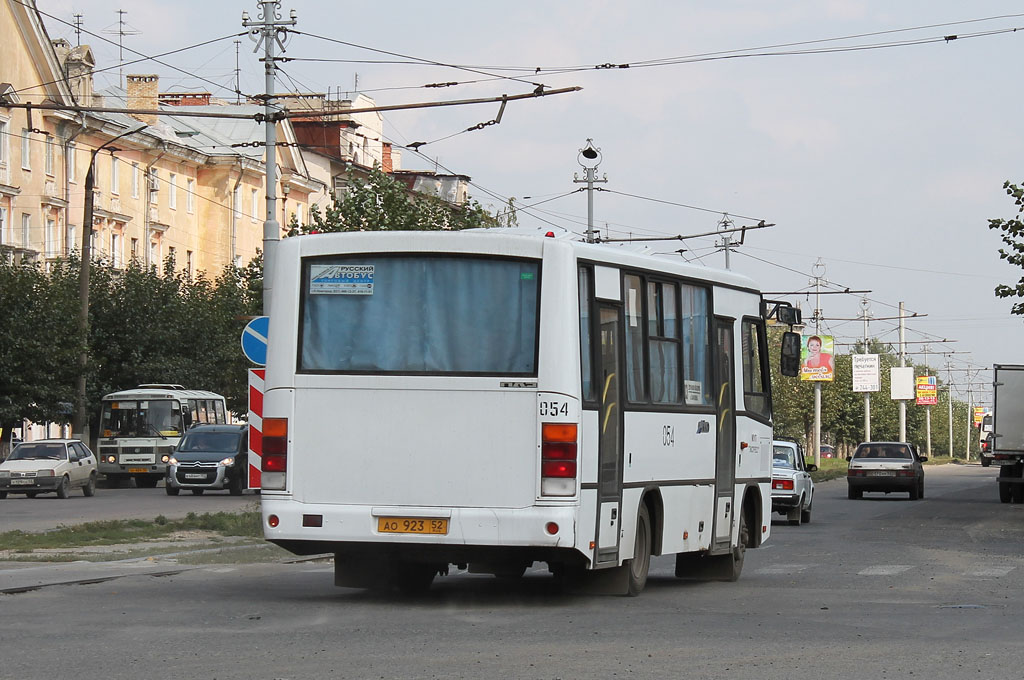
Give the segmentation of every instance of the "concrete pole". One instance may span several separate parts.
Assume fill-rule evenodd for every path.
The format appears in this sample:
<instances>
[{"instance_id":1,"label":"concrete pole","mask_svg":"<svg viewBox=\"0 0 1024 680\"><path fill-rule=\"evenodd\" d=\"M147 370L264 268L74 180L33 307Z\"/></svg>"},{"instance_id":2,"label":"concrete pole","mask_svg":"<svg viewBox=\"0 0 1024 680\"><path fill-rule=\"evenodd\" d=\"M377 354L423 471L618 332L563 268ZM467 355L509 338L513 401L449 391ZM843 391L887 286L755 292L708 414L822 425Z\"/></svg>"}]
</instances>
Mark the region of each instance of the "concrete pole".
<instances>
[{"instance_id":1,"label":"concrete pole","mask_svg":"<svg viewBox=\"0 0 1024 680\"><path fill-rule=\"evenodd\" d=\"M899 367L903 369L906 365L906 328L903 323L903 303L899 302ZM906 441L906 399L899 399L899 441Z\"/></svg>"},{"instance_id":2,"label":"concrete pole","mask_svg":"<svg viewBox=\"0 0 1024 680\"><path fill-rule=\"evenodd\" d=\"M871 424L870 401L870 392L864 392L864 441L871 441ZM869 320L869 304L866 297L862 299L861 304L864 322L863 349L863 354L868 354Z\"/></svg>"},{"instance_id":3,"label":"concrete pole","mask_svg":"<svg viewBox=\"0 0 1024 680\"><path fill-rule=\"evenodd\" d=\"M277 175L276 152L277 141L276 128L278 109L274 104L276 65L275 46L279 46L284 53L288 27L296 24L295 13L293 9L288 20L282 20L277 13L281 5L280 0L259 0L260 14L259 21L250 22L247 13L243 13L243 26L252 29L249 35L258 40L257 51L261 42L264 49L265 87L264 115L265 135L266 205L265 219L263 226L263 315L271 315L270 302L274 271L274 255L280 238L281 226L276 219L276 205Z\"/></svg>"},{"instance_id":4,"label":"concrete pole","mask_svg":"<svg viewBox=\"0 0 1024 680\"><path fill-rule=\"evenodd\" d=\"M602 158L600 150L593 146L592 139L588 138L586 146L578 153L578 162L584 171L584 176L581 180L578 175L574 173L574 183L581 184L586 184L588 199L588 223L586 234L586 242L591 243L598 242L598 235L594 228L594 206L593 201L594 183L607 183L607 175L602 179L597 179L597 170Z\"/></svg>"},{"instance_id":5,"label":"concrete pole","mask_svg":"<svg viewBox=\"0 0 1024 680\"><path fill-rule=\"evenodd\" d=\"M947 355L947 391L948 425L949 433L948 451L951 459L953 458L953 420L952 397L952 387L951 364Z\"/></svg>"}]
</instances>

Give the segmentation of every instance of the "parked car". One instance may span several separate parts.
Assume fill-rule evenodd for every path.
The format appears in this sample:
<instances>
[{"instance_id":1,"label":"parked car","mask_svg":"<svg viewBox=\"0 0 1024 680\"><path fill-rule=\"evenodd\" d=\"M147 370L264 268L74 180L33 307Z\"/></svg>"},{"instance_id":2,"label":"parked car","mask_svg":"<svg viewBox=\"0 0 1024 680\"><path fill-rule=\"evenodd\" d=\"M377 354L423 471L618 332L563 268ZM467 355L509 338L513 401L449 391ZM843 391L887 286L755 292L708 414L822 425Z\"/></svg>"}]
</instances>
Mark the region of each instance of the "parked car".
<instances>
[{"instance_id":1,"label":"parked car","mask_svg":"<svg viewBox=\"0 0 1024 680\"><path fill-rule=\"evenodd\" d=\"M820 458L835 458L836 456L833 445L823 444L820 447Z\"/></svg>"},{"instance_id":2,"label":"parked car","mask_svg":"<svg viewBox=\"0 0 1024 680\"><path fill-rule=\"evenodd\" d=\"M910 444L898 442L866 442L860 444L849 459L847 479L848 483L848 497L853 500L862 498L864 492L908 492L910 500L917 500L924 497L924 471L922 463L927 461L927 457L918 455L916 449Z\"/></svg>"},{"instance_id":3,"label":"parked car","mask_svg":"<svg viewBox=\"0 0 1024 680\"><path fill-rule=\"evenodd\" d=\"M67 498L72 488L81 488L85 496L90 497L95 493L97 477L97 461L91 450L82 442L72 439L46 439L19 443L4 462L0 464L0 499L6 498L9 493L20 493L32 498L41 493L55 492L59 498Z\"/></svg>"},{"instance_id":4,"label":"parked car","mask_svg":"<svg viewBox=\"0 0 1024 680\"><path fill-rule=\"evenodd\" d=\"M774 440L773 447L772 488L772 511L786 516L791 526L810 522L813 499L814 485L809 473L817 470L817 466L813 464L807 465L802 447L795 442Z\"/></svg>"},{"instance_id":5,"label":"parked car","mask_svg":"<svg viewBox=\"0 0 1024 680\"><path fill-rule=\"evenodd\" d=\"M204 491L228 489L232 495L241 495L247 485L247 425L211 425L205 424L193 427L185 433L174 450L168 464L165 486L167 495L178 495L181 489L189 489L194 495L201 495Z\"/></svg>"}]
</instances>

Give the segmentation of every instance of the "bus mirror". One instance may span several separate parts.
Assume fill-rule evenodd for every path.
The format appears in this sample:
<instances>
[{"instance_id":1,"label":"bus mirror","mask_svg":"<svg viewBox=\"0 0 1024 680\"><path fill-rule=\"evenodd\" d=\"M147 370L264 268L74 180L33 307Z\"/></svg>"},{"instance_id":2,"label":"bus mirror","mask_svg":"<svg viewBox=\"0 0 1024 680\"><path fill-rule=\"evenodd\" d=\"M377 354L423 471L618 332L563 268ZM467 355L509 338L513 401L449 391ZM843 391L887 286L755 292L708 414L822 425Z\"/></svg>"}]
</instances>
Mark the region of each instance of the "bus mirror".
<instances>
[{"instance_id":1,"label":"bus mirror","mask_svg":"<svg viewBox=\"0 0 1024 680\"><path fill-rule=\"evenodd\" d=\"M781 324L792 326L801 323L802 318L801 310L795 307L787 305L779 305L777 312L777 321Z\"/></svg>"},{"instance_id":2,"label":"bus mirror","mask_svg":"<svg viewBox=\"0 0 1024 680\"><path fill-rule=\"evenodd\" d=\"M795 332L789 331L783 333L782 339L780 363L780 370L783 375L790 377L797 377L800 373L801 335Z\"/></svg>"}]
</instances>

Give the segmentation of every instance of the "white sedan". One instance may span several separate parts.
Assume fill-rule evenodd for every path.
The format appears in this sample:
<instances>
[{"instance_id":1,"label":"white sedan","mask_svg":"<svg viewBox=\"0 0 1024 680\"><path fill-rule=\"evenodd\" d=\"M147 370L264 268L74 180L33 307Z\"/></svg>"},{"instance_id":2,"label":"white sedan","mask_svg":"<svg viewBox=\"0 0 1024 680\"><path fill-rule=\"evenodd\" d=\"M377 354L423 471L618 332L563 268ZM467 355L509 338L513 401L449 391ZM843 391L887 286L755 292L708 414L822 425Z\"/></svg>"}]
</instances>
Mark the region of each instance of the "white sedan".
<instances>
[{"instance_id":1,"label":"white sedan","mask_svg":"<svg viewBox=\"0 0 1024 680\"><path fill-rule=\"evenodd\" d=\"M791 526L810 522L813 499L814 485L809 473L818 469L814 464L806 465L801 445L794 442L774 440L773 447L772 488L772 511L786 516Z\"/></svg>"},{"instance_id":2,"label":"white sedan","mask_svg":"<svg viewBox=\"0 0 1024 680\"><path fill-rule=\"evenodd\" d=\"M32 498L40 493L55 492L59 498L67 498L72 488L81 488L85 496L93 496L96 488L97 472L97 461L90 449L82 442L72 439L45 439L18 444L7 459L0 464L0 499L6 498L9 493L20 493Z\"/></svg>"}]
</instances>

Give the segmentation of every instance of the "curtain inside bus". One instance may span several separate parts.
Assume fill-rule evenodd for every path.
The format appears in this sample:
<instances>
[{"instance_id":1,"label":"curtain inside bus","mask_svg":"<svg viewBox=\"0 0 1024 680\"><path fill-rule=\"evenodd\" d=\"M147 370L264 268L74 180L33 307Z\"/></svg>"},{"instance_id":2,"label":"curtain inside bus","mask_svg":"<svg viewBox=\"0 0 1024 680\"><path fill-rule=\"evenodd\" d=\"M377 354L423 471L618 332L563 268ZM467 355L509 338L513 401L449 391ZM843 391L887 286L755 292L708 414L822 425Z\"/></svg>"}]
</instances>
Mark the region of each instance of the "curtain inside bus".
<instances>
[{"instance_id":1,"label":"curtain inside bus","mask_svg":"<svg viewBox=\"0 0 1024 680\"><path fill-rule=\"evenodd\" d=\"M340 372L515 375L524 376L536 375L538 305L540 262L522 260L442 256L381 256L325 257L305 262L298 372Z\"/></svg>"}]
</instances>

